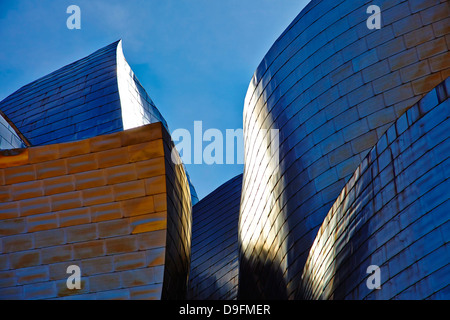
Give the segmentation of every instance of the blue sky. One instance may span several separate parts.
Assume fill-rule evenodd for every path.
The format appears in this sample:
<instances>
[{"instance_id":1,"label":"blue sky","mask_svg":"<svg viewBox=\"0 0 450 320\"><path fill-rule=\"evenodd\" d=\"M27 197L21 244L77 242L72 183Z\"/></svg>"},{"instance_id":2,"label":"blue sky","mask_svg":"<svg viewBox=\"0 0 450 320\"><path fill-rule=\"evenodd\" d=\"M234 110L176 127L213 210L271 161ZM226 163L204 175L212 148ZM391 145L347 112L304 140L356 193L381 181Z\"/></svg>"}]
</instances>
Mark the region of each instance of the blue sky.
<instances>
[{"instance_id":1,"label":"blue sky","mask_svg":"<svg viewBox=\"0 0 450 320\"><path fill-rule=\"evenodd\" d=\"M0 101L22 86L74 61L84 57L115 40L122 39L124 55L140 81L167 121L170 129L184 128L193 131L194 121L203 120L203 129L216 128L222 131L225 137L225 130L242 128L242 114L245 94L254 71L273 43L306 4L308 0L152 0L108 1L0 0ZM243 171L243 165L222 165L190 164L187 168L198 194L202 198L221 184ZM66 26L67 15L66 10L73 3L81 8L81 30L69 30Z\"/></svg>"}]
</instances>

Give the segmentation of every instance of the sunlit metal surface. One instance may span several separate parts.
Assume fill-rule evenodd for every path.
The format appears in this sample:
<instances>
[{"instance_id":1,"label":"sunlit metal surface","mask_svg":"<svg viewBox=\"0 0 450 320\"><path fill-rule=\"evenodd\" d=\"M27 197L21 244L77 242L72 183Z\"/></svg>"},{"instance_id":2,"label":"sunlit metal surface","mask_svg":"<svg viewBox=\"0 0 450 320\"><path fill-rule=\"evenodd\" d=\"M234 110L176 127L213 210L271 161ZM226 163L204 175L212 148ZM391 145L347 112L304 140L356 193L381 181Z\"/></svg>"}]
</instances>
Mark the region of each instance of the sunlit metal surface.
<instances>
[{"instance_id":1,"label":"sunlit metal surface","mask_svg":"<svg viewBox=\"0 0 450 320\"><path fill-rule=\"evenodd\" d=\"M0 102L0 109L29 141L33 145L42 145L80 140L104 134L116 132L151 123L160 122L169 130L166 121L142 86L125 59L122 49L122 41L120 40L100 49L88 56L61 68L21 88ZM195 189L189 180L193 203L198 201Z\"/></svg>"},{"instance_id":2,"label":"sunlit metal surface","mask_svg":"<svg viewBox=\"0 0 450 320\"><path fill-rule=\"evenodd\" d=\"M167 124L164 119L143 87L128 64L123 54L122 47L122 41L120 41L117 46L117 77L118 89L120 98L122 115L123 127L124 130L140 126L147 124L161 121L168 130Z\"/></svg>"},{"instance_id":3,"label":"sunlit metal surface","mask_svg":"<svg viewBox=\"0 0 450 320\"><path fill-rule=\"evenodd\" d=\"M7 120L0 111L0 150L19 148L27 147L26 144L21 138L16 130Z\"/></svg>"},{"instance_id":4,"label":"sunlit metal surface","mask_svg":"<svg viewBox=\"0 0 450 320\"><path fill-rule=\"evenodd\" d=\"M8 235L34 239L36 229L11 227L17 222L25 225L29 219L44 219L45 232L55 235L55 247L42 249L46 252L54 251L57 256L62 249L65 254L55 260L42 260L44 270L54 263L78 259L77 264L94 257L104 262L93 262L93 274L102 268L111 274L89 278L90 287L79 293L90 299L140 298L157 299L181 299L186 298L191 255L192 203L198 200L181 160L174 164L172 160L174 146L165 121L124 59L120 40L21 88L0 103L0 110L8 116L8 123L13 124L25 138L28 148L2 151L0 166L5 172L0 172L2 231ZM9 255L3 255L0 263L3 276L9 275L13 287L0 290L0 299L22 299L66 297L64 282L61 291L56 292L56 282L46 281L36 285L37 291L30 293L15 282L23 270L15 271L31 266L40 268L40 259L9 264ZM78 231L78 242L87 242L87 251L92 250L92 255L79 256L77 246L64 238L68 228L59 228L59 220L56 211L83 209L86 220L80 219L81 229L95 230L94 235ZM103 258L106 237L113 237L112 246L118 248L117 253L129 255L130 263L136 270L126 270L127 276L118 273L112 256ZM104 237L97 232L96 208L91 210L94 217L89 216L90 204L104 206L111 223L111 234ZM10 249L36 257L41 255L41 248L20 244ZM19 143L7 135L13 127L4 126L9 132L0 131L2 139L7 138L10 144ZM57 185L55 195L49 193L42 181L48 178L50 186ZM78 173L86 178L85 190L73 181L79 181ZM159 135L160 142L157 146L147 142ZM123 179L117 188L113 179ZM143 125L151 123L154 131ZM150 247L156 250L148 253L144 251ZM20 198L18 190L26 192ZM60 149L68 150L61 156ZM156 226L157 233L149 232ZM75 157L72 162L65 157ZM72 165L79 171L72 172Z\"/></svg>"},{"instance_id":5,"label":"sunlit metal surface","mask_svg":"<svg viewBox=\"0 0 450 320\"><path fill-rule=\"evenodd\" d=\"M388 130L365 158L344 188L322 224L311 250L302 277L302 290L305 299L450 299L450 253L448 244L450 232L450 197L448 191L450 187L450 148L450 77L445 84L441 84L400 117ZM378 266L380 270L380 289L375 289L367 287L367 268L372 265Z\"/></svg>"},{"instance_id":6,"label":"sunlit metal surface","mask_svg":"<svg viewBox=\"0 0 450 320\"><path fill-rule=\"evenodd\" d=\"M0 233L2 244L2 251L0 255L0 299L177 299L186 297L189 270L192 209L188 182L182 165L173 165L171 150L174 146L165 128L159 122L137 128L79 141L3 151L0 152ZM77 290L70 290L66 285L67 276L66 269L73 264L82 269L81 287Z\"/></svg>"},{"instance_id":7,"label":"sunlit metal surface","mask_svg":"<svg viewBox=\"0 0 450 320\"><path fill-rule=\"evenodd\" d=\"M368 1L349 1L313 0L299 14L275 43L256 70L247 92L244 109L245 164L239 227L240 253L240 297L245 298L301 298L300 280L304 265L320 225L353 172L391 124L428 92L448 76L448 50L447 46L449 2L393 1L377 1L382 11L382 25L380 30L369 30L366 26ZM260 135L261 129L280 129L279 164L271 163L270 138Z\"/></svg>"},{"instance_id":8,"label":"sunlit metal surface","mask_svg":"<svg viewBox=\"0 0 450 320\"><path fill-rule=\"evenodd\" d=\"M42 145L52 143L73 141L103 134L115 132L145 124L161 121L167 129L166 123L134 75L123 56L121 41L117 41L101 49L86 57L61 68L21 88L0 102L0 108L18 128L30 141L32 145ZM127 112L124 118L122 112Z\"/></svg>"}]
</instances>

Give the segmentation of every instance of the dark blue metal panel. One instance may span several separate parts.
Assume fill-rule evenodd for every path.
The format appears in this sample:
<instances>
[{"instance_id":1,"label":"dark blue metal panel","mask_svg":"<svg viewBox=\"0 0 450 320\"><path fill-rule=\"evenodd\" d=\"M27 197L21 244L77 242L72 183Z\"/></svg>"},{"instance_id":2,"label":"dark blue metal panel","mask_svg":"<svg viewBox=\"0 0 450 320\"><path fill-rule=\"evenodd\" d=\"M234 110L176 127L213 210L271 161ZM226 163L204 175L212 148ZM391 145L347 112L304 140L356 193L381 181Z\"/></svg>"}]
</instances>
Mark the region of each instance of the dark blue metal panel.
<instances>
[{"instance_id":1,"label":"dark blue metal panel","mask_svg":"<svg viewBox=\"0 0 450 320\"><path fill-rule=\"evenodd\" d=\"M193 208L192 246L191 253L191 266L188 298L196 300L211 299L221 299L232 300L237 298L238 286L238 237L237 232L242 179L242 174L225 183L197 203Z\"/></svg>"}]
</instances>

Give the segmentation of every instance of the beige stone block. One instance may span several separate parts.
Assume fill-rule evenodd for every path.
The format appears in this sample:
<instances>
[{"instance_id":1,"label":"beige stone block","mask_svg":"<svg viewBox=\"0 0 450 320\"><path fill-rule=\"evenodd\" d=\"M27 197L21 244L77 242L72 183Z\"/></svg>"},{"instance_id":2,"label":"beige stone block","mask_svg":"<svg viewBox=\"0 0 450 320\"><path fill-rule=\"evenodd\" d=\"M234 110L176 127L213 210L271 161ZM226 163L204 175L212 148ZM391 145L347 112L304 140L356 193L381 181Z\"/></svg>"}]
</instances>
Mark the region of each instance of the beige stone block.
<instances>
[{"instance_id":1,"label":"beige stone block","mask_svg":"<svg viewBox=\"0 0 450 320\"><path fill-rule=\"evenodd\" d=\"M106 185L106 181L105 174L104 170L91 170L93 171L81 172L74 175L75 181L76 189L79 190L90 188L94 188Z\"/></svg>"},{"instance_id":2,"label":"beige stone block","mask_svg":"<svg viewBox=\"0 0 450 320\"><path fill-rule=\"evenodd\" d=\"M130 159L130 155L128 154L127 149L126 147L122 148L118 148L104 151L100 152L97 153L99 168L103 168L121 165L128 163Z\"/></svg>"},{"instance_id":3,"label":"beige stone block","mask_svg":"<svg viewBox=\"0 0 450 320\"><path fill-rule=\"evenodd\" d=\"M105 249L104 240L93 240L95 241L82 242L73 244L73 253L74 259L85 259L102 256L105 254Z\"/></svg>"},{"instance_id":4,"label":"beige stone block","mask_svg":"<svg viewBox=\"0 0 450 320\"><path fill-rule=\"evenodd\" d=\"M51 178L46 179L42 181L45 195L50 195L70 192L75 190L74 176L70 175L65 175L63 176L62 176Z\"/></svg>"},{"instance_id":5,"label":"beige stone block","mask_svg":"<svg viewBox=\"0 0 450 320\"><path fill-rule=\"evenodd\" d=\"M35 180L36 176L35 170L35 166L33 165L20 165L20 166L5 168L4 170L4 174L5 184L9 185L12 184L29 181Z\"/></svg>"},{"instance_id":6,"label":"beige stone block","mask_svg":"<svg viewBox=\"0 0 450 320\"><path fill-rule=\"evenodd\" d=\"M155 123L141 127L130 129L123 131L121 136L122 138L122 145L127 146L141 143L153 140L162 139L162 124L159 122Z\"/></svg>"},{"instance_id":7,"label":"beige stone block","mask_svg":"<svg viewBox=\"0 0 450 320\"><path fill-rule=\"evenodd\" d=\"M110 202L113 202L114 200L113 190L111 186L106 186L102 187L99 187L90 189L86 189L81 191L82 193L83 205L85 206L89 206L98 204L102 204Z\"/></svg>"},{"instance_id":8,"label":"beige stone block","mask_svg":"<svg viewBox=\"0 0 450 320\"><path fill-rule=\"evenodd\" d=\"M121 204L122 211L125 217L128 217L155 212L155 209L153 196L145 196L147 197L136 198L123 201L120 202Z\"/></svg>"},{"instance_id":9,"label":"beige stone block","mask_svg":"<svg viewBox=\"0 0 450 320\"><path fill-rule=\"evenodd\" d=\"M166 192L166 177L165 175L162 175L158 176L145 179L145 186L146 194L149 195L153 195Z\"/></svg>"},{"instance_id":10,"label":"beige stone block","mask_svg":"<svg viewBox=\"0 0 450 320\"><path fill-rule=\"evenodd\" d=\"M137 179L137 175L134 164L124 164L126 165L122 165L106 168L105 171L105 177L108 185L109 184L113 184L130 181L135 180Z\"/></svg>"},{"instance_id":11,"label":"beige stone block","mask_svg":"<svg viewBox=\"0 0 450 320\"><path fill-rule=\"evenodd\" d=\"M155 140L139 144L128 146L128 151L130 155L130 162L136 162L155 158L164 156L163 140L159 139L160 140Z\"/></svg>"},{"instance_id":12,"label":"beige stone block","mask_svg":"<svg viewBox=\"0 0 450 320\"><path fill-rule=\"evenodd\" d=\"M66 210L61 211L57 213L58 218L60 227L66 227L73 226L90 223L91 221L90 207L81 207L77 208Z\"/></svg>"},{"instance_id":13,"label":"beige stone block","mask_svg":"<svg viewBox=\"0 0 450 320\"><path fill-rule=\"evenodd\" d=\"M49 196L46 196L42 197L34 198L22 200L19 203L19 208L20 216L27 216L36 214L47 213L51 211L50 198Z\"/></svg>"},{"instance_id":14,"label":"beige stone block","mask_svg":"<svg viewBox=\"0 0 450 320\"><path fill-rule=\"evenodd\" d=\"M151 159L134 163L138 178L143 179L141 178L146 178L165 174L165 166L164 157L160 157L153 159Z\"/></svg>"},{"instance_id":15,"label":"beige stone block","mask_svg":"<svg viewBox=\"0 0 450 320\"><path fill-rule=\"evenodd\" d=\"M44 162L38 163L34 166L36 166L36 178L39 179L43 179L60 176L68 174L67 170L66 159L57 159L59 160L55 160Z\"/></svg>"},{"instance_id":16,"label":"beige stone block","mask_svg":"<svg viewBox=\"0 0 450 320\"><path fill-rule=\"evenodd\" d=\"M89 140L84 140L58 144L60 158L65 158L77 156L87 154L91 151L90 150Z\"/></svg>"},{"instance_id":17,"label":"beige stone block","mask_svg":"<svg viewBox=\"0 0 450 320\"><path fill-rule=\"evenodd\" d=\"M29 251L17 252L9 254L9 258L10 266L12 269L16 269L28 267L35 266L40 264L40 251L38 250L31 250Z\"/></svg>"},{"instance_id":18,"label":"beige stone block","mask_svg":"<svg viewBox=\"0 0 450 320\"><path fill-rule=\"evenodd\" d=\"M115 199L115 201L118 201L142 197L146 195L145 182L142 180L134 180L136 181L125 182L118 184L113 185L113 191Z\"/></svg>"},{"instance_id":19,"label":"beige stone block","mask_svg":"<svg viewBox=\"0 0 450 320\"><path fill-rule=\"evenodd\" d=\"M49 145L34 147L29 148L29 162L32 163L39 163L47 161L59 159L59 146L56 144L52 144L50 145Z\"/></svg>"},{"instance_id":20,"label":"beige stone block","mask_svg":"<svg viewBox=\"0 0 450 320\"><path fill-rule=\"evenodd\" d=\"M3 252L5 253L23 251L29 250L34 248L33 241L33 237L32 235L27 233L28 234L22 234L9 236L2 239Z\"/></svg>"},{"instance_id":21,"label":"beige stone block","mask_svg":"<svg viewBox=\"0 0 450 320\"><path fill-rule=\"evenodd\" d=\"M128 236L124 237L110 238L105 240L106 248L106 254L108 255L113 254L126 253L133 252L138 250L137 238L134 236Z\"/></svg>"},{"instance_id":22,"label":"beige stone block","mask_svg":"<svg viewBox=\"0 0 450 320\"><path fill-rule=\"evenodd\" d=\"M99 169L98 168L97 158L95 153L89 153L91 154L86 154L68 158L67 161L67 165L68 173L72 174L75 173Z\"/></svg>"},{"instance_id":23,"label":"beige stone block","mask_svg":"<svg viewBox=\"0 0 450 320\"><path fill-rule=\"evenodd\" d=\"M131 233L134 234L149 232L166 229L167 227L167 212L157 212L159 213L154 213L146 215L141 215L134 217L132 217L130 222L131 226Z\"/></svg>"},{"instance_id":24,"label":"beige stone block","mask_svg":"<svg viewBox=\"0 0 450 320\"><path fill-rule=\"evenodd\" d=\"M46 230L50 229L54 229L58 227L58 221L57 214L55 213L46 213L44 214L34 215L27 217L28 232L33 232Z\"/></svg>"},{"instance_id":25,"label":"beige stone block","mask_svg":"<svg viewBox=\"0 0 450 320\"><path fill-rule=\"evenodd\" d=\"M120 203L118 202L112 202L114 203L109 203L98 205L92 206L90 207L92 219L92 222L96 222L110 220L119 219L123 217L122 208Z\"/></svg>"},{"instance_id":26,"label":"beige stone block","mask_svg":"<svg viewBox=\"0 0 450 320\"><path fill-rule=\"evenodd\" d=\"M61 194L57 194L50 196L51 199L52 211L59 211L76 208L81 207L82 203L81 199L81 195L82 195L80 191L71 191L73 192L69 192Z\"/></svg>"}]
</instances>

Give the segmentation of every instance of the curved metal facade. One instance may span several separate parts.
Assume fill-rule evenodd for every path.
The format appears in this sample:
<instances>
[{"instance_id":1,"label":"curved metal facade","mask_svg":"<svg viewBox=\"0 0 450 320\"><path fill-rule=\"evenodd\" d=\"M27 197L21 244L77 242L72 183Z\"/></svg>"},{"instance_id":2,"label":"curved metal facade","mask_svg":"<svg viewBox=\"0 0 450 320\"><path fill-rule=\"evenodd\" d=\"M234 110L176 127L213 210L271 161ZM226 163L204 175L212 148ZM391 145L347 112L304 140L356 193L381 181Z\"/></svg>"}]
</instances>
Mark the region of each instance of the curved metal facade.
<instances>
[{"instance_id":1,"label":"curved metal facade","mask_svg":"<svg viewBox=\"0 0 450 320\"><path fill-rule=\"evenodd\" d=\"M120 40L100 49L88 56L61 68L21 88L0 102L0 109L26 138L33 145L41 145L79 140L124 130L156 122L162 122L163 126L169 131L167 123L137 78L124 57L122 49L122 41ZM195 189L189 181L193 203L199 202Z\"/></svg>"},{"instance_id":2,"label":"curved metal facade","mask_svg":"<svg viewBox=\"0 0 450 320\"><path fill-rule=\"evenodd\" d=\"M0 103L0 109L16 127L19 136L25 136L27 148L1 151L0 159L0 298L15 299L72 298L107 299L181 299L186 297L191 253L192 202L198 200L180 158L175 164L172 160L174 146L165 121L137 79L124 58L120 40L21 88ZM83 289L78 292L66 289L66 267L72 264L81 265ZM6 133L0 131L2 139L13 131L11 125Z\"/></svg>"},{"instance_id":3,"label":"curved metal facade","mask_svg":"<svg viewBox=\"0 0 450 320\"><path fill-rule=\"evenodd\" d=\"M378 1L381 11L382 25L380 30L369 30L366 25L368 1L350 1L312 0L294 20L269 51L254 74L245 99L244 114L245 163L239 224L240 258L240 297L245 298L300 298L300 281L304 265L320 225L353 172L391 124L409 108L449 75L448 37L449 13L449 1ZM279 129L279 153L273 151L273 137L260 129Z\"/></svg>"},{"instance_id":4,"label":"curved metal facade","mask_svg":"<svg viewBox=\"0 0 450 320\"><path fill-rule=\"evenodd\" d=\"M448 299L450 295L450 195L450 158L450 77L442 83L399 118L387 131L362 162L348 182L325 219L314 242L304 269L302 279L302 292L307 299ZM366 283L368 278L367 268L371 265L379 267L380 283L378 289L369 288Z\"/></svg>"},{"instance_id":5,"label":"curved metal facade","mask_svg":"<svg viewBox=\"0 0 450 320\"><path fill-rule=\"evenodd\" d=\"M228 181L209 194L193 207L193 218L191 268L189 278L189 299L200 300L210 299L219 300L233 300L237 298L238 290L238 237L237 232L242 180L242 174Z\"/></svg>"},{"instance_id":6,"label":"curved metal facade","mask_svg":"<svg viewBox=\"0 0 450 320\"><path fill-rule=\"evenodd\" d=\"M21 88L0 102L0 108L17 127L24 136L34 145L73 141L119 131L146 124L161 121L167 129L165 121L135 77L123 55L121 41L117 41L101 49L86 57L61 68ZM122 116L126 112L132 116Z\"/></svg>"},{"instance_id":7,"label":"curved metal facade","mask_svg":"<svg viewBox=\"0 0 450 320\"><path fill-rule=\"evenodd\" d=\"M160 122L137 128L74 142L55 144L0 152L0 299L171 299L184 298L186 294L189 268L191 229L191 203L188 182L182 165L174 165L171 160L171 151L174 146L169 135ZM68 276L67 267L76 264L80 269L80 288L71 291L66 285Z\"/></svg>"},{"instance_id":8,"label":"curved metal facade","mask_svg":"<svg viewBox=\"0 0 450 320\"><path fill-rule=\"evenodd\" d=\"M22 148L26 146L26 143L21 139L20 135L7 119L0 110L0 150L12 149L17 148Z\"/></svg>"}]
</instances>

